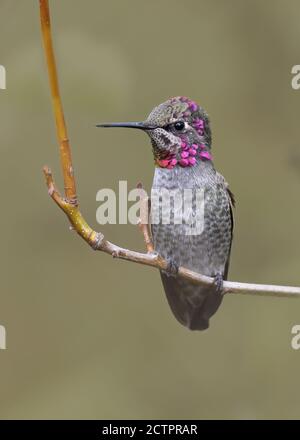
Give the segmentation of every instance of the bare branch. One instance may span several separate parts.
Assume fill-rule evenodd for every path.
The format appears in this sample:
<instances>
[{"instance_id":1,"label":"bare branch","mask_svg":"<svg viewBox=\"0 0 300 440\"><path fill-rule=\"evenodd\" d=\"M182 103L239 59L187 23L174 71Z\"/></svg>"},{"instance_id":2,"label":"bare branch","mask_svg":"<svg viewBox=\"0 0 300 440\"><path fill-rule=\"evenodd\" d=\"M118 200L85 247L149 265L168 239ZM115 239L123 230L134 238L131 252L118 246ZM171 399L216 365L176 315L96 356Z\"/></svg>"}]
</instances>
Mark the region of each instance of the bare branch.
<instances>
[{"instance_id":1,"label":"bare branch","mask_svg":"<svg viewBox=\"0 0 300 440\"><path fill-rule=\"evenodd\" d=\"M143 190L142 183L138 183L137 188L139 189L140 203L140 218L138 224L138 225L143 235L144 240L146 247L148 253L153 253L154 251L154 247L151 234L149 222L149 201L148 197L145 197L146 193Z\"/></svg>"},{"instance_id":2,"label":"bare branch","mask_svg":"<svg viewBox=\"0 0 300 440\"><path fill-rule=\"evenodd\" d=\"M168 267L167 261L153 251L153 245L148 223L145 225L141 222L139 226L143 234L147 248L148 253L141 253L122 248L106 240L103 234L92 229L85 220L79 209L79 204L77 200L75 179L73 169L70 144L67 136L67 132L59 90L54 51L52 43L49 8L48 0L40 0L40 14L43 40L48 69L50 86L57 131L58 139L60 147L60 155L64 181L65 191L65 197L62 197L55 185L51 171L46 165L43 170L46 180L49 195L64 212L67 216L73 228L94 250L98 250L111 255L116 258L125 260L157 268L165 271ZM224 281L224 285L225 293L233 293L270 296L283 297L300 297L300 287L294 287L244 283ZM183 267L179 267L178 275L191 281L197 284L206 285L212 285L215 279L197 273Z\"/></svg>"},{"instance_id":3,"label":"bare branch","mask_svg":"<svg viewBox=\"0 0 300 440\"><path fill-rule=\"evenodd\" d=\"M60 96L56 65L51 34L51 28L49 8L48 0L40 0L40 10L42 34L48 69L50 87L55 118L56 122L57 134L60 147L60 155L63 172L65 192L66 197L71 204L76 205L77 203L76 188L71 155L71 149L69 143L62 104Z\"/></svg>"}]
</instances>

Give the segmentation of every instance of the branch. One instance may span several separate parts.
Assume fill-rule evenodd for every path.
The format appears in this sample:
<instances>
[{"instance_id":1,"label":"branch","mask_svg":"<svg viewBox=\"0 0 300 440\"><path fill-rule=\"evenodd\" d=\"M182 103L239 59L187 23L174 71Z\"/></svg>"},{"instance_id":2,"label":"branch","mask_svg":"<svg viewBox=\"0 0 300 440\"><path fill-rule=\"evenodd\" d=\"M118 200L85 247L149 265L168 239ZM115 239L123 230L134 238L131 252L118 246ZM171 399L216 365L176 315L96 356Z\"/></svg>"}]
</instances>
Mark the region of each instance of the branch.
<instances>
[{"instance_id":1,"label":"branch","mask_svg":"<svg viewBox=\"0 0 300 440\"><path fill-rule=\"evenodd\" d=\"M50 87L51 91L53 107L56 122L57 134L60 147L60 156L63 173L65 193L68 201L74 205L77 205L76 187L72 163L71 150L69 143L62 104L60 96L54 51L52 42L50 17L48 0L40 0L40 11L42 30L42 34L48 69Z\"/></svg>"},{"instance_id":2,"label":"branch","mask_svg":"<svg viewBox=\"0 0 300 440\"><path fill-rule=\"evenodd\" d=\"M106 240L102 233L94 231L88 224L80 212L76 192L76 186L72 162L70 143L67 136L67 132L59 90L54 51L52 43L49 8L48 0L40 0L40 10L41 24L45 55L47 62L50 86L58 139L60 147L60 156L64 182L65 196L60 194L54 182L51 171L46 165L43 169L49 194L54 201L64 212L67 216L73 229L95 250L99 250L117 258L153 267L165 271L168 267L168 262L159 255L153 251L153 245L151 241L149 230L145 229L143 225L139 226L143 233L148 252L146 253L141 253L120 247ZM271 296L282 297L300 297L300 287L294 287L244 283L224 281L224 293L233 293ZM197 273L183 267L179 267L178 276L185 278L197 284L209 286L214 284L214 279L210 277Z\"/></svg>"}]
</instances>

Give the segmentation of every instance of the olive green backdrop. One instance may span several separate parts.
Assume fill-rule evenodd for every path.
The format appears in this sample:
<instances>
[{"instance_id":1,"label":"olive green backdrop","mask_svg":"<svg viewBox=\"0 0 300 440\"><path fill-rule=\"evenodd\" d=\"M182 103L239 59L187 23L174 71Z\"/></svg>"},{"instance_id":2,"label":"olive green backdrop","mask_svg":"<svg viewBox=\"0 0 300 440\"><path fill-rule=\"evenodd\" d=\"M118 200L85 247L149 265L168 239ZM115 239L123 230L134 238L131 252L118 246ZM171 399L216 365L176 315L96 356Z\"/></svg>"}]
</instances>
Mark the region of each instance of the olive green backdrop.
<instances>
[{"instance_id":1,"label":"olive green backdrop","mask_svg":"<svg viewBox=\"0 0 300 440\"><path fill-rule=\"evenodd\" d=\"M153 269L115 260L106 255L94 252L68 228L67 220L47 195L41 168L47 162L53 169L58 183L62 187L57 143L40 32L38 0L1 0L0 5L0 63L7 69L7 90L0 90L1 206L1 276L0 323L7 329L7 350L0 350L0 418L298 418L300 414L300 353L291 349L291 326L300 323L300 300L228 295L205 333L193 333L180 326L172 316L165 299L158 272ZM300 1L180 0L149 1L51 0L52 21L61 87L71 143L82 211L90 223L117 244L143 250L143 242L136 227L129 225L98 226L96 222L96 192L101 188L118 188L118 180L127 180L132 189L139 180L149 190L153 173L153 159L148 138L141 132L96 129L93 124L105 120L142 120L155 105L174 95L188 95L206 108L212 119L215 166L228 179L237 199L235 236L230 276L232 280L299 285L300 164L299 137L300 92L291 88L291 67L300 63Z\"/></svg>"}]
</instances>

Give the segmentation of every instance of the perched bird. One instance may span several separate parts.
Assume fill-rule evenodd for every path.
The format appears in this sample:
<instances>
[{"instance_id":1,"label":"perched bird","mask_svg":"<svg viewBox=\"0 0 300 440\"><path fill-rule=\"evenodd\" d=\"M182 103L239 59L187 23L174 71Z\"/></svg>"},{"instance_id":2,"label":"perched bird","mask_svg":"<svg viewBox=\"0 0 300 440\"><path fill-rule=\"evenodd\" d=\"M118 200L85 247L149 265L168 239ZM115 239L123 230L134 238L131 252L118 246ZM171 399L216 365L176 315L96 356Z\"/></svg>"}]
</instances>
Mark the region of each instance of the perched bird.
<instances>
[{"instance_id":1,"label":"perched bird","mask_svg":"<svg viewBox=\"0 0 300 440\"><path fill-rule=\"evenodd\" d=\"M146 120L142 122L114 123L98 124L102 127L124 127L142 129L150 136L156 166L154 176L152 192L164 190L178 195L186 190L194 192L184 208L184 217L182 222L178 224L174 220L177 199L169 204L173 221L165 222L162 217L151 225L155 250L169 262L169 270L160 272L168 302L173 313L180 323L192 330L203 330L209 328L209 319L216 312L222 301L223 295L223 280L227 278L233 232L233 214L234 198L224 178L214 168L211 152L211 131L209 118L205 110L192 100L186 97L179 96L170 99L154 108ZM181 266L216 279L214 285L208 287L195 284L176 275L176 269ZM202 197L202 203L198 207L194 195L197 191ZM193 230L193 225L197 223L199 227ZM160 192L159 201L163 198Z\"/></svg>"}]
</instances>

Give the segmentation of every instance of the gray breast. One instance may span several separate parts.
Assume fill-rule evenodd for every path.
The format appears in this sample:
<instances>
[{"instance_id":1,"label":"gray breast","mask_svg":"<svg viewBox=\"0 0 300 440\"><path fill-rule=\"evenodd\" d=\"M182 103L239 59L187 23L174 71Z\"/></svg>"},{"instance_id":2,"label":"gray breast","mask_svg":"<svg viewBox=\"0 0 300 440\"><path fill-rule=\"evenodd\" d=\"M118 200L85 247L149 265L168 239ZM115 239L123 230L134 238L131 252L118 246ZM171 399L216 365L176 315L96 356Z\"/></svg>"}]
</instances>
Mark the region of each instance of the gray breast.
<instances>
[{"instance_id":1,"label":"gray breast","mask_svg":"<svg viewBox=\"0 0 300 440\"><path fill-rule=\"evenodd\" d=\"M196 191L204 196L203 211L199 205L199 199L196 210L196 199L194 195L193 201L184 212L185 216L182 224L174 224L174 217L170 224L162 224L161 217L158 224L152 224L152 231L155 248L164 258L171 258L177 265L181 265L209 276L213 276L218 273L224 273L226 263L230 252L232 227L231 220L230 203L224 178L216 172L211 162L200 162L196 165L188 168L175 167L171 170L156 167L153 184L153 189L158 190L165 189L174 193L190 189L195 196ZM190 233L192 219L199 226L200 230L195 229ZM172 215L176 205L171 199ZM203 221L199 216L203 215Z\"/></svg>"}]
</instances>

